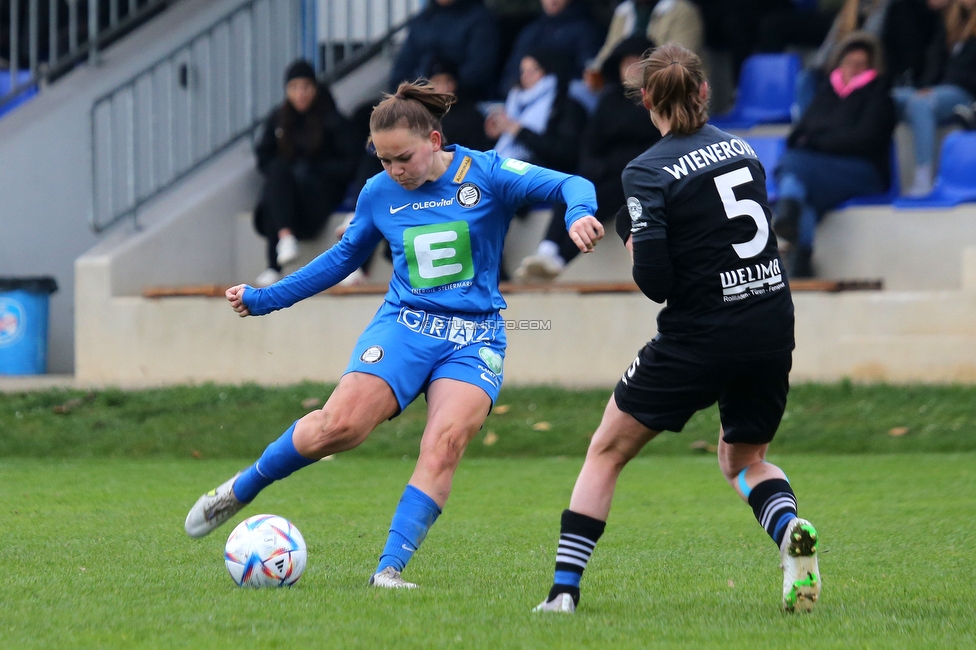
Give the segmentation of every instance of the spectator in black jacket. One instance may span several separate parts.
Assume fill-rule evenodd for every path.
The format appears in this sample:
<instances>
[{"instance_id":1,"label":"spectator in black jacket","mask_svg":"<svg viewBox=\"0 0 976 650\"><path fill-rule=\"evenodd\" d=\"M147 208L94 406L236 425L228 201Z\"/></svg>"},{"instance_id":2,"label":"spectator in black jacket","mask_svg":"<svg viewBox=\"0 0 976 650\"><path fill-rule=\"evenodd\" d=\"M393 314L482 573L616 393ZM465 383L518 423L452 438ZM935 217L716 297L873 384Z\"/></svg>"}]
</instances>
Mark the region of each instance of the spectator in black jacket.
<instances>
[{"instance_id":1,"label":"spectator in black jacket","mask_svg":"<svg viewBox=\"0 0 976 650\"><path fill-rule=\"evenodd\" d=\"M431 0L425 9L409 22L408 35L397 56L390 77L390 92L394 92L399 83L406 80L412 81L425 75L435 59L450 61L458 67L458 92L472 99L481 99L487 96L494 86L498 57L498 35L493 16L480 0Z\"/></svg>"},{"instance_id":2,"label":"spectator in black jacket","mask_svg":"<svg viewBox=\"0 0 976 650\"><path fill-rule=\"evenodd\" d=\"M820 86L809 108L788 137L788 149L782 158L776 172L780 197L774 209L773 229L781 238L790 243L793 253L788 268L793 278L813 276L811 261L816 225L828 211L852 197L881 193L889 188L891 139L896 120L888 82L883 73L881 48L877 38L865 32L853 32L840 44L836 62L827 81Z\"/></svg>"},{"instance_id":3,"label":"spectator in black jacket","mask_svg":"<svg viewBox=\"0 0 976 650\"><path fill-rule=\"evenodd\" d=\"M520 64L523 57L533 49L542 48L556 50L561 48L568 59L567 71L571 79L580 78L585 66L598 52L602 43L601 31L590 16L585 0L540 0L544 14L527 25L519 32L501 75L500 91L503 96L518 82L520 74Z\"/></svg>"},{"instance_id":4,"label":"spectator in black jacket","mask_svg":"<svg viewBox=\"0 0 976 650\"><path fill-rule=\"evenodd\" d=\"M297 60L286 71L286 99L268 118L256 150L258 169L267 177L254 217L256 230L267 239L268 269L260 274L254 285L266 286L280 280L282 267L299 259L298 240L317 236L328 217L342 202L346 189L355 171L361 149L357 144L347 121L338 111L328 88L316 82L314 70L307 61Z\"/></svg>"},{"instance_id":5,"label":"spectator in black jacket","mask_svg":"<svg viewBox=\"0 0 976 650\"><path fill-rule=\"evenodd\" d=\"M944 14L945 19L933 43L925 73L918 88L897 88L893 93L901 118L912 127L916 164L913 183L906 194L912 196L924 196L932 191L937 126L953 121L955 106L967 106L976 100L976 0L954 0Z\"/></svg>"},{"instance_id":6,"label":"spectator in black jacket","mask_svg":"<svg viewBox=\"0 0 976 650\"><path fill-rule=\"evenodd\" d=\"M632 36L619 43L601 67L601 76L605 84L600 94L596 108L583 135L580 154L579 174L595 184L598 209L594 216L602 222L612 219L625 200L621 179L625 166L662 137L648 116L647 110L629 96L625 83L627 77L637 73L637 86L641 83L639 66L635 65L653 44L643 36ZM569 236L564 221L565 206L556 204L544 239L538 246L536 253L525 258L516 272L516 278L525 281L552 281L580 252Z\"/></svg>"}]
</instances>

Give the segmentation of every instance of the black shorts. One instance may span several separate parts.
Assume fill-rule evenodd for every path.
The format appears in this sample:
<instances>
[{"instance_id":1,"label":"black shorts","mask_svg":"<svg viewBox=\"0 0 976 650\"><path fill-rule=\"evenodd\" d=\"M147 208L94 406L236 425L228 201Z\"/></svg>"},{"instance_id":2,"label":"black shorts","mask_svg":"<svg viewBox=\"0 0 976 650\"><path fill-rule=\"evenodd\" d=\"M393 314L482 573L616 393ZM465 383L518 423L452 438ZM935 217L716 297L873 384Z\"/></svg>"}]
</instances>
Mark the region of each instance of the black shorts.
<instances>
[{"instance_id":1,"label":"black shorts","mask_svg":"<svg viewBox=\"0 0 976 650\"><path fill-rule=\"evenodd\" d=\"M718 402L721 421L724 431L723 440L727 443L764 444L772 441L784 413L788 394L792 355L789 351L775 356L743 359L699 360L684 357L651 342L645 346L615 388L614 395L617 407L652 430L680 432L693 414Z\"/></svg>"}]
</instances>

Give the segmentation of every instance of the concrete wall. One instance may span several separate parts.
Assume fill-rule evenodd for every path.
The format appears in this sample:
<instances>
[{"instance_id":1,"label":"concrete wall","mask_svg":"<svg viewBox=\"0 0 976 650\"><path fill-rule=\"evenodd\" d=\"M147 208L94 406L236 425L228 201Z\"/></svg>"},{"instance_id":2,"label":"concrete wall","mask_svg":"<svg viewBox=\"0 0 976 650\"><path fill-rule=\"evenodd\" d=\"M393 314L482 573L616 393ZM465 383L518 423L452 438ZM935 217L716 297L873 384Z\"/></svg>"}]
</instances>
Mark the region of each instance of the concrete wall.
<instances>
[{"instance_id":1,"label":"concrete wall","mask_svg":"<svg viewBox=\"0 0 976 650\"><path fill-rule=\"evenodd\" d=\"M832 279L859 278L883 279L885 289L900 290L942 290L959 288L963 269L963 250L976 245L976 204L966 204L952 209L920 210L892 210L889 206L859 207L827 215L818 229L815 247L814 264L819 276Z\"/></svg>"},{"instance_id":2,"label":"concrete wall","mask_svg":"<svg viewBox=\"0 0 976 650\"><path fill-rule=\"evenodd\" d=\"M74 366L74 260L99 240L87 226L91 203L90 111L94 98L108 91L239 4L242 0L182 0L103 54L101 64L94 68L84 64L0 121L0 276L53 275L62 289L52 297L49 357L49 371L58 373L71 372Z\"/></svg>"},{"instance_id":3,"label":"concrete wall","mask_svg":"<svg viewBox=\"0 0 976 650\"><path fill-rule=\"evenodd\" d=\"M78 290L90 298L79 304L78 381L96 384L148 385L207 381L224 382L293 383L304 379L337 382L359 335L383 300L381 295L312 298L292 308L265 317L240 319L221 298L184 298L148 299L130 296L113 297L105 291L111 276L111 258L90 256L78 270ZM797 341L793 380L833 381L846 377L866 381L915 382L976 382L976 285L961 291L909 292L796 293ZM580 386L610 386L629 364L642 344L654 335L657 306L638 294L525 293L509 295L505 319L549 321L548 330L510 331L505 380L513 384L555 383Z\"/></svg>"}]
</instances>

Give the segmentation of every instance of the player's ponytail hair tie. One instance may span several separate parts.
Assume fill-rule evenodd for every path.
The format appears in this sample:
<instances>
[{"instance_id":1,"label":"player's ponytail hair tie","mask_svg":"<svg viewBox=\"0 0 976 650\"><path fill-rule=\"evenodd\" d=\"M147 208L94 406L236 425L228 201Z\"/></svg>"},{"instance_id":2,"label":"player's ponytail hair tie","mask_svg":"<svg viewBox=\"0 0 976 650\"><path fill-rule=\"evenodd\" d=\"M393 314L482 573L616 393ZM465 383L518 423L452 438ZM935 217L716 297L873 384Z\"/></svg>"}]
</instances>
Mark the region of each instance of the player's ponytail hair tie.
<instances>
[{"instance_id":1,"label":"player's ponytail hair tie","mask_svg":"<svg viewBox=\"0 0 976 650\"><path fill-rule=\"evenodd\" d=\"M440 120L457 98L451 93L438 93L428 80L422 78L412 82L401 82L394 94L388 94L374 109L370 118L370 133L404 126L424 138L434 130L442 132Z\"/></svg>"},{"instance_id":2,"label":"player's ponytail hair tie","mask_svg":"<svg viewBox=\"0 0 976 650\"><path fill-rule=\"evenodd\" d=\"M672 42L645 53L639 64L641 71L640 79L631 79L626 84L632 96L642 98L646 107L669 120L671 132L680 135L687 135L695 132L707 123L707 88L700 58L693 52ZM678 71L670 71L671 66L678 66Z\"/></svg>"}]
</instances>

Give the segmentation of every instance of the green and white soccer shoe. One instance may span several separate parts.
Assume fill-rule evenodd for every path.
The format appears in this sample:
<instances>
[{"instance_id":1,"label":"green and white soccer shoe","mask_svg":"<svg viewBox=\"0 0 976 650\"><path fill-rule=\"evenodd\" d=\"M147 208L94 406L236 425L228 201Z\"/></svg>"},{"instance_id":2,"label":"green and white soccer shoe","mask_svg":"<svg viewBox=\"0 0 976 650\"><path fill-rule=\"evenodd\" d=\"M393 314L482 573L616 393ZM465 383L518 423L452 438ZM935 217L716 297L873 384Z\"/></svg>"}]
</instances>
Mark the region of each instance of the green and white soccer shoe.
<instances>
[{"instance_id":1,"label":"green and white soccer shoe","mask_svg":"<svg viewBox=\"0 0 976 650\"><path fill-rule=\"evenodd\" d=\"M560 593L552 601L544 601L532 610L534 612L554 612L571 614L575 612L576 607L572 596L567 593Z\"/></svg>"},{"instance_id":2,"label":"green and white soccer shoe","mask_svg":"<svg viewBox=\"0 0 976 650\"><path fill-rule=\"evenodd\" d=\"M818 535L813 525L807 520L796 518L789 523L781 545L781 567L784 573L783 592L783 609L788 612L800 611L811 612L819 597L821 590L821 583L818 565Z\"/></svg>"},{"instance_id":3,"label":"green and white soccer shoe","mask_svg":"<svg viewBox=\"0 0 976 650\"><path fill-rule=\"evenodd\" d=\"M232 488L235 481L240 474L240 471L223 484L201 496L189 512L185 521L185 530L190 537L199 538L207 535L243 509L246 504L239 502L235 496Z\"/></svg>"}]
</instances>

